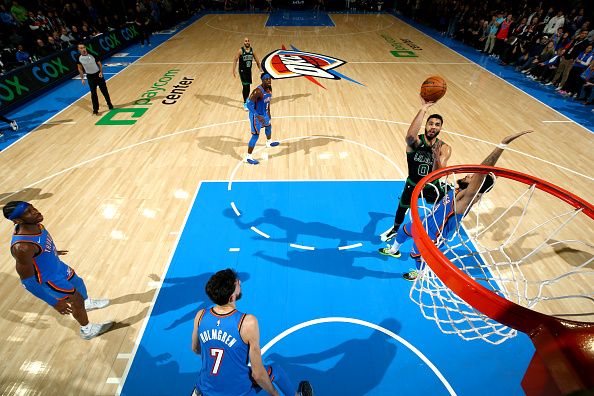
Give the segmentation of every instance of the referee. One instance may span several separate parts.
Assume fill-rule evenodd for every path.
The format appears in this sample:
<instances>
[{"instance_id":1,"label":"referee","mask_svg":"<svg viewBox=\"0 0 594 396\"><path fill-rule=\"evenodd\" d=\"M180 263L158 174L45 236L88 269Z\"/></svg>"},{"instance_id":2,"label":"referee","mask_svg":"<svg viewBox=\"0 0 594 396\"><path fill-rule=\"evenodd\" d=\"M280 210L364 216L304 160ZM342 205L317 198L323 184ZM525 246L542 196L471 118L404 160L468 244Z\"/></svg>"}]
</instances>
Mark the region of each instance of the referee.
<instances>
[{"instance_id":1,"label":"referee","mask_svg":"<svg viewBox=\"0 0 594 396\"><path fill-rule=\"evenodd\" d=\"M252 62L255 60L259 70L261 71L260 63L251 45L249 38L245 37L243 45L235 55L233 67L233 76L236 77L236 69L238 66L239 75L243 89L243 106L246 111L248 110L246 102L250 94L250 86L252 82Z\"/></svg>"},{"instance_id":2,"label":"referee","mask_svg":"<svg viewBox=\"0 0 594 396\"><path fill-rule=\"evenodd\" d=\"M99 105L97 91L98 86L105 99L109 109L113 109L106 83L103 75L101 62L97 60L91 55L89 54L85 45L83 44L78 44L78 50L80 54L77 61L77 65L82 84L85 85L84 74L86 73L89 85L93 109L93 115L98 115Z\"/></svg>"}]
</instances>

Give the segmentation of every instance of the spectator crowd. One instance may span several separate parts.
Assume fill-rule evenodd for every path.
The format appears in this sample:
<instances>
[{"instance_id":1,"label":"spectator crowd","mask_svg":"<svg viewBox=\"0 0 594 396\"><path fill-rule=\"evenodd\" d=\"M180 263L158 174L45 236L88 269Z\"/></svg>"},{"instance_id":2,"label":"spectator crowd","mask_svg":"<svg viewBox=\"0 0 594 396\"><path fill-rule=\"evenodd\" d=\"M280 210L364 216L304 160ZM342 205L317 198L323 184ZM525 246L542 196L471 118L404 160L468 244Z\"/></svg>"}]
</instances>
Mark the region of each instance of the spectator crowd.
<instances>
[{"instance_id":1,"label":"spectator crowd","mask_svg":"<svg viewBox=\"0 0 594 396\"><path fill-rule=\"evenodd\" d=\"M572 97L587 105L594 105L594 54L593 50L594 30L592 23L594 19L594 2L583 4L578 3L572 8L567 8L571 2L560 0L543 6L543 2L499 0L405 0L396 2L397 11L437 30L443 35L461 41L498 61L501 65L513 67L526 77L545 85L554 85L557 93L567 97Z\"/></svg>"},{"instance_id":2,"label":"spectator crowd","mask_svg":"<svg viewBox=\"0 0 594 396\"><path fill-rule=\"evenodd\" d=\"M187 18L199 8L198 0L62 0L47 2L43 0L38 1L28 0L0 0L0 72L4 73L36 61L100 34L134 24L140 35L141 44L150 44L150 36L151 32L169 27Z\"/></svg>"}]
</instances>

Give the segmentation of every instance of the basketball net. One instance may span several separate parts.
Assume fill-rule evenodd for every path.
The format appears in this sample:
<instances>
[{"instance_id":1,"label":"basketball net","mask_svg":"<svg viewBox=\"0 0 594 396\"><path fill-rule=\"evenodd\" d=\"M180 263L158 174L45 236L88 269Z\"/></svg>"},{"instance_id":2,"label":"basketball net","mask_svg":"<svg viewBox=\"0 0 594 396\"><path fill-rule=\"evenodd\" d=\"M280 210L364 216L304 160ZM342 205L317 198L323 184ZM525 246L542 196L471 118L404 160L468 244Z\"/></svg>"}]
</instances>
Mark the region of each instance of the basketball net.
<instances>
[{"instance_id":1,"label":"basketball net","mask_svg":"<svg viewBox=\"0 0 594 396\"><path fill-rule=\"evenodd\" d=\"M485 288L510 301L527 308L550 314L549 303L553 301L569 301L580 300L591 304L594 300L592 281L593 270L586 267L594 260L594 249L592 228L583 230L584 220L591 227L591 220L582 213L584 208L577 208L564 202L557 197L536 189L536 184L528 185L500 176L491 191L476 197L476 201L461 222L454 215L455 229L452 235L438 235L434 241L437 248L462 272ZM517 335L517 330L499 323L479 311L452 291L435 273L422 255L419 273L410 291L410 298L419 306L424 317L434 321L443 333L456 334L466 340L481 339L492 344L499 344ZM425 232L430 222L441 230L446 222L445 212L441 219L433 211L433 207L423 200L418 210ZM543 277L539 268L543 263L544 258L556 256L563 250L576 253L571 259L571 265L547 265L545 273L553 275ZM456 186L458 170L453 170L442 179L447 185ZM581 313L571 313L564 316L580 317ZM431 184L425 183L426 188L436 188ZM419 198L425 198L422 189Z\"/></svg>"}]
</instances>

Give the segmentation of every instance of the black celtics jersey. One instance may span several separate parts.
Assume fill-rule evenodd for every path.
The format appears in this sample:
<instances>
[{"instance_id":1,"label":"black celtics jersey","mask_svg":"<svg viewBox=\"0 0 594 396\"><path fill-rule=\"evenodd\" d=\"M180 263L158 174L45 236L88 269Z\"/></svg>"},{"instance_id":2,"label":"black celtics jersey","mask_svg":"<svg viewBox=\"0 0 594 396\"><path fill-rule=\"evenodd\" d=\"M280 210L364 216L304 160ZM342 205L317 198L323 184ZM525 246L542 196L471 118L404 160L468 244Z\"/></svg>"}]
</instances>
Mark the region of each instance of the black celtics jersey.
<instances>
[{"instance_id":1,"label":"black celtics jersey","mask_svg":"<svg viewBox=\"0 0 594 396\"><path fill-rule=\"evenodd\" d=\"M432 148L427 142L424 134L419 136L420 141L418 147L412 152L407 152L408 175L408 179L415 185L425 176L433 170L434 160Z\"/></svg>"},{"instance_id":2,"label":"black celtics jersey","mask_svg":"<svg viewBox=\"0 0 594 396\"><path fill-rule=\"evenodd\" d=\"M251 70L253 59L253 48L249 47L249 51L250 52L246 51L245 47L241 47L241 55L239 58L239 71L242 72L251 72Z\"/></svg>"}]
</instances>

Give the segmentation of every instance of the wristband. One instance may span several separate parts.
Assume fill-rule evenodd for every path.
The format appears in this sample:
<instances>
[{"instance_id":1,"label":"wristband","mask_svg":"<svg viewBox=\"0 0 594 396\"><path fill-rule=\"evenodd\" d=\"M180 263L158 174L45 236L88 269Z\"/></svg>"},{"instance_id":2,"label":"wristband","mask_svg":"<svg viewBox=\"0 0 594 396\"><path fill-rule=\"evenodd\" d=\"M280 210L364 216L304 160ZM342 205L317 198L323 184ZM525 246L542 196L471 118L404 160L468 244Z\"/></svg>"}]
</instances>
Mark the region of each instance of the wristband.
<instances>
[{"instance_id":1,"label":"wristband","mask_svg":"<svg viewBox=\"0 0 594 396\"><path fill-rule=\"evenodd\" d=\"M496 146L501 149L505 149L507 146L507 144L501 143L498 145Z\"/></svg>"},{"instance_id":2,"label":"wristband","mask_svg":"<svg viewBox=\"0 0 594 396\"><path fill-rule=\"evenodd\" d=\"M54 307L58 300L48 294L36 280L34 276L20 281L22 284L31 294L44 301L51 306Z\"/></svg>"}]
</instances>

